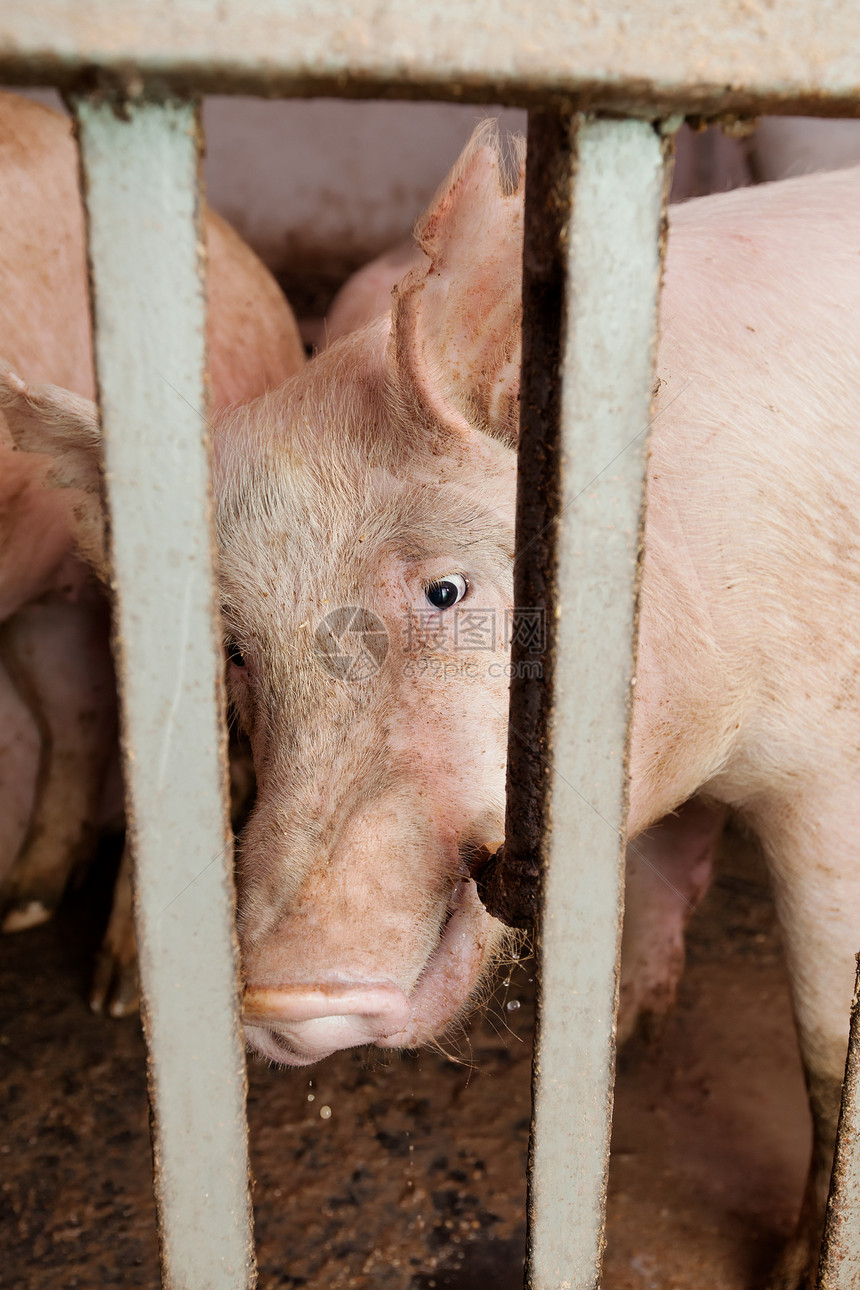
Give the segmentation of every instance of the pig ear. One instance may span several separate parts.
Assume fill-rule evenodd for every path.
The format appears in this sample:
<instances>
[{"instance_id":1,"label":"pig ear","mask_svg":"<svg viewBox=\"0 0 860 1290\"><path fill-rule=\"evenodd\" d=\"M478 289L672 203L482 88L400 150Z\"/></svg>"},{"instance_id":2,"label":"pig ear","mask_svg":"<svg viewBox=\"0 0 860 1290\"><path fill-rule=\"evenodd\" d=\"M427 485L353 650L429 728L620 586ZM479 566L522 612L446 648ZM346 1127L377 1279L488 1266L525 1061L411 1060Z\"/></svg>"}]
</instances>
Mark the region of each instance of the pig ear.
<instances>
[{"instance_id":1,"label":"pig ear","mask_svg":"<svg viewBox=\"0 0 860 1290\"><path fill-rule=\"evenodd\" d=\"M0 411L17 449L53 458L43 478L46 485L61 490L74 490L83 495L68 508L73 539L79 555L107 582L107 563L105 547L105 510L101 464L101 439L95 403L53 385L29 386L0 358Z\"/></svg>"},{"instance_id":2,"label":"pig ear","mask_svg":"<svg viewBox=\"0 0 860 1290\"><path fill-rule=\"evenodd\" d=\"M512 444L516 440L519 416L518 404L521 343L521 301L525 140L518 135L511 140L512 164L506 167L495 121L486 121L478 129L416 230L417 241L431 263L415 267L395 291L391 342L397 371L436 420L462 431L477 428Z\"/></svg>"}]
</instances>

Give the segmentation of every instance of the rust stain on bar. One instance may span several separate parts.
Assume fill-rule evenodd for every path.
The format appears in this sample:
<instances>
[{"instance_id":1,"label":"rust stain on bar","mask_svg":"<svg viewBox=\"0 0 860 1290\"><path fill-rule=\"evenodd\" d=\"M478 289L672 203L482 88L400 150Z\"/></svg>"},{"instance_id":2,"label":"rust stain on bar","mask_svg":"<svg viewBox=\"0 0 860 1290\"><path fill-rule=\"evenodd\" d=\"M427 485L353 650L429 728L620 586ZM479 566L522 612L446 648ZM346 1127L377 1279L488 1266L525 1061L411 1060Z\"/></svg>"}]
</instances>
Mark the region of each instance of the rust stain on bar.
<instances>
[{"instance_id":1,"label":"rust stain on bar","mask_svg":"<svg viewBox=\"0 0 860 1290\"><path fill-rule=\"evenodd\" d=\"M855 1290L860 1282L860 1099L857 1094L860 1090L860 955L857 955L858 969L851 1011L849 1043L840 1115L819 1269L819 1290Z\"/></svg>"},{"instance_id":2,"label":"rust stain on bar","mask_svg":"<svg viewBox=\"0 0 860 1290\"><path fill-rule=\"evenodd\" d=\"M529 114L524 237L521 399L513 604L542 612L546 628L542 677L533 677L525 664L533 660L524 640L513 640L505 844L476 877L489 912L512 927L529 927L533 921L540 894L540 844L547 780L547 723L554 696L555 621L553 616L557 530L554 520L559 504L558 478L561 406L560 366L565 312L565 253L572 175L571 108L558 112L543 109Z\"/></svg>"}]
</instances>

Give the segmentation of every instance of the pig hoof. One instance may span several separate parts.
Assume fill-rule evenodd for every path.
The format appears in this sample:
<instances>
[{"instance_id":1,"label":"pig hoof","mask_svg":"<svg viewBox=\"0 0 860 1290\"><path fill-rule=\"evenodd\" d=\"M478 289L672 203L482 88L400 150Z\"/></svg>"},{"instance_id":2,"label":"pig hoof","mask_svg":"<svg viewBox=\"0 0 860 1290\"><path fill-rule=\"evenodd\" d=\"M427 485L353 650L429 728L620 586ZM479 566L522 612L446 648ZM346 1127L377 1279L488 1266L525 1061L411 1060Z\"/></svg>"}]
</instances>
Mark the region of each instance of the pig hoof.
<instances>
[{"instance_id":1,"label":"pig hoof","mask_svg":"<svg viewBox=\"0 0 860 1290\"><path fill-rule=\"evenodd\" d=\"M67 885L68 873L66 869L49 872L42 871L34 873L20 858L9 879L0 893L0 931L7 933L28 930L50 921L60 903Z\"/></svg>"},{"instance_id":2,"label":"pig hoof","mask_svg":"<svg viewBox=\"0 0 860 1290\"><path fill-rule=\"evenodd\" d=\"M41 925L52 917L53 909L38 900L31 900L10 906L4 915L2 923L2 931L8 933L26 930Z\"/></svg>"},{"instance_id":3,"label":"pig hoof","mask_svg":"<svg viewBox=\"0 0 860 1290\"><path fill-rule=\"evenodd\" d=\"M139 1008L139 985L136 961L122 961L106 948L100 954L96 963L89 999L92 1011L115 1017L121 1017L134 1014Z\"/></svg>"}]
</instances>

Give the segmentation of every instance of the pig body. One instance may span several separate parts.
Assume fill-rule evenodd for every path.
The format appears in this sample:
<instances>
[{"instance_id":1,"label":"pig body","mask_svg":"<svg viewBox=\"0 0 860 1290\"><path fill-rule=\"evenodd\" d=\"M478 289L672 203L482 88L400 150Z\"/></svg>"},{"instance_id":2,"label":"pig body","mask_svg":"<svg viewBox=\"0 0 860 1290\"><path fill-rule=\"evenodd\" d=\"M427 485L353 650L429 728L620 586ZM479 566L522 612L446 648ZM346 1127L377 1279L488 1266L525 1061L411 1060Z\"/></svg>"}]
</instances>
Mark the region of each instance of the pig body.
<instances>
[{"instance_id":1,"label":"pig body","mask_svg":"<svg viewBox=\"0 0 860 1290\"><path fill-rule=\"evenodd\" d=\"M855 264L860 246L856 217L860 172L849 171L771 186L676 210L661 306L660 383L648 481L647 539L642 586L639 653L630 758L630 837L696 791L733 809L761 840L772 871L816 1133L815 1157L803 1217L805 1228L787 1259L779 1285L814 1275L809 1261L823 1214L844 1063L855 954L860 946L860 837L858 720L860 659L853 624L860 606L856 569L860 491L860 447L856 432L860 383L860 277Z\"/></svg>"},{"instance_id":2,"label":"pig body","mask_svg":"<svg viewBox=\"0 0 860 1290\"><path fill-rule=\"evenodd\" d=\"M244 662L232 666L231 689L254 746L261 796L242 843L239 884L247 1017L251 1041L271 1058L299 1065L349 1044L412 1045L432 1038L461 1007L502 942L468 880L469 855L502 841L506 684L477 651L457 650L442 620L404 644L404 625L433 609L427 595L441 586L501 620L510 603L514 489L513 456L520 196L507 196L475 154L454 177L419 234L431 269L417 268L399 288L393 313L324 351L290 389L241 415L232 431L247 443L263 428L256 464L223 473L219 489L226 616ZM639 659L631 741L629 837L656 906L648 854L659 821L697 795L745 820L761 838L774 878L816 1131L815 1155L800 1226L773 1285L810 1285L831 1157L860 922L858 688L856 544L860 509L860 234L856 221L860 172L844 172L696 201L673 211L667 254L641 603ZM320 667L318 625L342 605L356 605L383 625L391 647L374 676L333 684ZM689 844L688 888L701 888L710 844ZM681 927L682 909L674 896L658 923ZM297 549L277 544L276 533L303 534ZM648 917L641 919L633 948L647 946ZM666 981L678 970L669 957L656 975Z\"/></svg>"},{"instance_id":3,"label":"pig body","mask_svg":"<svg viewBox=\"0 0 860 1290\"><path fill-rule=\"evenodd\" d=\"M491 130L475 138L417 231L423 256L396 290L393 311L333 344L284 387L229 415L220 426L216 497L231 698L253 745L258 803L241 838L238 881L247 1032L252 1045L272 1060L300 1066L351 1045L412 1046L431 1040L457 1018L506 939L477 899L469 864L503 842L507 699L505 614L511 609L520 315L523 174L505 177ZM844 1055L860 915L860 769L856 559L860 506L860 229L856 220L860 172L844 172L702 199L672 211L662 306L630 761L631 886L636 902L623 947L645 984L621 993L628 1015L659 1000L678 974L684 912L702 890L722 814L730 808L759 833L773 873L815 1126L815 1152L800 1226L772 1284L786 1290L812 1285ZM472 607L493 627L478 639L462 615ZM665 953L653 948L655 926L676 932ZM91 452L86 416L78 417L79 456Z\"/></svg>"},{"instance_id":4,"label":"pig body","mask_svg":"<svg viewBox=\"0 0 860 1290\"><path fill-rule=\"evenodd\" d=\"M61 480L50 457L18 452L0 405L0 816L0 878L6 930L29 926L48 916L59 898L73 863L90 848L98 822L105 767L115 745L115 695L109 647L107 602L78 552L104 573L102 512L79 523L88 492L100 493L98 465ZM82 210L78 186L76 151L68 119L9 93L0 96L0 352L22 378L35 383L50 381L82 398L70 404L76 411L95 395ZM258 394L294 373L305 359L294 320L273 279L224 221L210 214L206 226L209 303L208 336L215 410ZM130 918L124 906L112 931L127 977L133 960Z\"/></svg>"}]
</instances>

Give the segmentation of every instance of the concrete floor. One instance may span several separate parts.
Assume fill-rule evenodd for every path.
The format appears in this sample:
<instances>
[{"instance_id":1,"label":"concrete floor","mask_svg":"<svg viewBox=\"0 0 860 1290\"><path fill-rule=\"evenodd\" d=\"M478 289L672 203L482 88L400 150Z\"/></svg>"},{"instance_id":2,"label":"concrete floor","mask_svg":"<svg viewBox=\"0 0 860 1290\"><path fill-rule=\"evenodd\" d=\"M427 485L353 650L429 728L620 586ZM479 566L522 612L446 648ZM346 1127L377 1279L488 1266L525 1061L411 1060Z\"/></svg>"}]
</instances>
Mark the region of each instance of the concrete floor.
<instances>
[{"instance_id":1,"label":"concrete floor","mask_svg":"<svg viewBox=\"0 0 860 1290\"><path fill-rule=\"evenodd\" d=\"M358 1052L343 1053L309 1072L272 1069L251 1059L249 1104L260 1287L363 1288L378 1290L519 1290L522 1274L533 986L531 964L516 964L488 1010L441 1051L384 1060ZM620 1058L604 1290L747 1290L757 1284L790 1226L802 1185L809 1130L782 963L763 869L748 846L732 842L717 881L691 928L689 964L675 1012L657 1039L632 1041ZM71 896L53 925L0 940L0 1096L3 1106L0 1286L24 1290L158 1286L142 1044L137 1020L108 1021L90 1014L84 1001L88 974L104 913L104 894L92 883Z\"/></svg>"}]
</instances>

